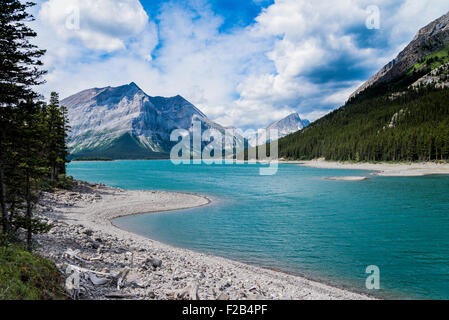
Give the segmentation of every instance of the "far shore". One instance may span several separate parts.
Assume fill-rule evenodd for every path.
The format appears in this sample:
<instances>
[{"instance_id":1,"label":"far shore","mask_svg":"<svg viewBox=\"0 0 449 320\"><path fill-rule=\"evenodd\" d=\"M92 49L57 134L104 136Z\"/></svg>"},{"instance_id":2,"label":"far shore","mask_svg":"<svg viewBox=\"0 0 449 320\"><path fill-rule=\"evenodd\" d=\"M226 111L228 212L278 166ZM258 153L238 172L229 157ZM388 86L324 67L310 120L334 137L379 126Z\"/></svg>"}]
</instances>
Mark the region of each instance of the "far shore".
<instances>
[{"instance_id":1,"label":"far shore","mask_svg":"<svg viewBox=\"0 0 449 320\"><path fill-rule=\"evenodd\" d=\"M345 162L326 161L321 159L319 160L290 162L306 167L326 169L340 169L355 170L374 171L373 175L395 177L413 177L433 175L449 175L449 163L424 162L420 163L411 162L409 163L367 163Z\"/></svg>"},{"instance_id":2,"label":"far shore","mask_svg":"<svg viewBox=\"0 0 449 320\"><path fill-rule=\"evenodd\" d=\"M438 175L449 175L449 163L429 162L379 162L373 163L369 162L333 161L329 161L321 159L313 160L291 160L279 159L278 161L264 160L260 160L252 161L251 163L267 164L272 162L276 162L280 164L295 164L301 166L314 168L331 169L361 170L366 171L375 171L374 175L383 176L415 176ZM96 162L131 161L170 161L170 159L106 159L108 158L82 159L73 159L72 162ZM247 163L249 161L233 160L234 163L239 164ZM223 163L230 160L223 159Z\"/></svg>"},{"instance_id":3,"label":"far shore","mask_svg":"<svg viewBox=\"0 0 449 320\"><path fill-rule=\"evenodd\" d=\"M199 195L169 192L151 191L130 191L78 182L77 187L72 191L60 191L55 194L45 194L40 204L42 217L55 226L49 234L40 236L38 241L42 246L42 254L54 261L63 274L69 267L80 272L84 290L81 299L118 299L167 300L178 299L225 300L357 300L373 299L368 296L307 279L302 277L245 264L227 259L173 247L120 229L113 225L112 220L118 217L146 213L178 210L208 205L210 200Z\"/></svg>"}]
</instances>

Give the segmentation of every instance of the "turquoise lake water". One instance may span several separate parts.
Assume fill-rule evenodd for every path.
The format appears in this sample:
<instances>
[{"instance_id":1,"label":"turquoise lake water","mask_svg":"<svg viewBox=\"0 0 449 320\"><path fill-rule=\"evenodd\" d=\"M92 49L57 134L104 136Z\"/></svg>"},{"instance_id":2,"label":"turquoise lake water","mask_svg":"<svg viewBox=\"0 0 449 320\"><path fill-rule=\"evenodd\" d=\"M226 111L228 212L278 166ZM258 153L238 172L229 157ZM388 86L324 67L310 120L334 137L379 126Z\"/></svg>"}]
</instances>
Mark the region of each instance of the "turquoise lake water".
<instances>
[{"instance_id":1,"label":"turquoise lake water","mask_svg":"<svg viewBox=\"0 0 449 320\"><path fill-rule=\"evenodd\" d=\"M181 211L125 217L114 221L117 226L168 244L296 274L384 298L449 299L449 176L405 177L371 177L367 181L350 182L325 180L330 176L370 175L365 171L314 169L282 163L276 176L259 176L259 165L174 165L169 161L118 161L113 162L74 162L69 165L69 173L77 179L128 189L146 189L176 191L203 194L213 201L209 206ZM380 290L370 291L365 289L366 267L374 264L380 268Z\"/></svg>"}]
</instances>

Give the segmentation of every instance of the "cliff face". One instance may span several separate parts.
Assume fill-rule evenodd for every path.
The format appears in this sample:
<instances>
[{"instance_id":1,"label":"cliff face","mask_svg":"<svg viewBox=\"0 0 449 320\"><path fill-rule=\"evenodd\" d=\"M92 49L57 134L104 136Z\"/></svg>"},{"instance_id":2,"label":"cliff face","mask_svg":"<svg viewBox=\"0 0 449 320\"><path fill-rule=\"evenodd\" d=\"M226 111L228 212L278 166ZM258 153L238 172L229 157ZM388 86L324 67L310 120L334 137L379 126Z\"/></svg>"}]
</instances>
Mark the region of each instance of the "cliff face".
<instances>
[{"instance_id":1,"label":"cliff face","mask_svg":"<svg viewBox=\"0 0 449 320\"><path fill-rule=\"evenodd\" d=\"M449 12L447 14L434 21L419 31L411 43L392 61L385 66L365 83L355 92L351 95L351 99L369 87L382 83L390 81L406 72L422 59L434 53L442 50L449 45Z\"/></svg>"}]
</instances>

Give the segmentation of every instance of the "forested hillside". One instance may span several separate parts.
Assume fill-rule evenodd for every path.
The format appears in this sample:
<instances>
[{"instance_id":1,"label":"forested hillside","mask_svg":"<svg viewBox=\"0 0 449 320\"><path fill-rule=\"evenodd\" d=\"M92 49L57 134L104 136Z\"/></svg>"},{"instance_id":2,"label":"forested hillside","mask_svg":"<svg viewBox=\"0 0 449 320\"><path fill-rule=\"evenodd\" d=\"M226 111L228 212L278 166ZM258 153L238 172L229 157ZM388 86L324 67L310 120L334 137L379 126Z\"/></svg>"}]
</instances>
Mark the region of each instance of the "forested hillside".
<instances>
[{"instance_id":1,"label":"forested hillside","mask_svg":"<svg viewBox=\"0 0 449 320\"><path fill-rule=\"evenodd\" d=\"M420 161L443 160L449 159L449 89L438 90L433 87L410 90L394 95L390 94L376 95L374 90L362 97L355 99L339 109L319 120L304 130L280 140L280 156L289 159L299 159L304 160L324 157L328 160L380 161Z\"/></svg>"},{"instance_id":2,"label":"forested hillside","mask_svg":"<svg viewBox=\"0 0 449 320\"><path fill-rule=\"evenodd\" d=\"M320 119L304 130L280 140L280 156L289 159L304 159L324 158L329 160L378 161L420 161L449 160L449 154L449 13L421 29L407 47L393 60L372 77L355 92L344 106Z\"/></svg>"}]
</instances>

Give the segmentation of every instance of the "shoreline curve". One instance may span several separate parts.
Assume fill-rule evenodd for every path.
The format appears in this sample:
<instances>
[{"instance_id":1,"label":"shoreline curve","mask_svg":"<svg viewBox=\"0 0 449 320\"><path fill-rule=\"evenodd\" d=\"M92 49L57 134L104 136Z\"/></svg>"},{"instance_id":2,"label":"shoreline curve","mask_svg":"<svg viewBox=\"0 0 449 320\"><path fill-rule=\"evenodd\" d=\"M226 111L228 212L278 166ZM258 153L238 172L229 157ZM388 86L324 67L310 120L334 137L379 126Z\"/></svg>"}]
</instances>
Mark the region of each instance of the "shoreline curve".
<instances>
[{"instance_id":1,"label":"shoreline curve","mask_svg":"<svg viewBox=\"0 0 449 320\"><path fill-rule=\"evenodd\" d=\"M140 191L126 190L99 185L94 185L78 182L78 188L72 192L61 191L53 198L53 207L57 210L41 213L55 223L55 231L48 235L41 235L41 242L47 243L44 254L49 256L59 264L68 246L62 244L65 239L71 244L73 234L82 235L91 234L90 238L100 239L104 246L107 242L111 248L104 253L109 259L123 259L114 257L120 245L126 251L135 252L135 260L142 260L149 255L162 260L163 266L153 284L157 289L156 300L169 299L179 288L179 274L185 274L185 285L197 283L199 299L210 299L228 298L232 300L248 299L287 300L370 300L375 298L322 282L308 279L303 276L276 271L261 267L165 244L117 227L112 220L126 216L166 212L190 209L209 205L213 202L209 198L195 194L159 191ZM139 279L148 277L148 274L139 269L131 267L132 273ZM103 261L97 261L96 254L87 249L80 252L83 256L92 254L100 270ZM135 294L140 289L126 288ZM66 205L55 205L55 201ZM223 288L225 292L216 292ZM83 260L89 261L89 257Z\"/></svg>"}]
</instances>

